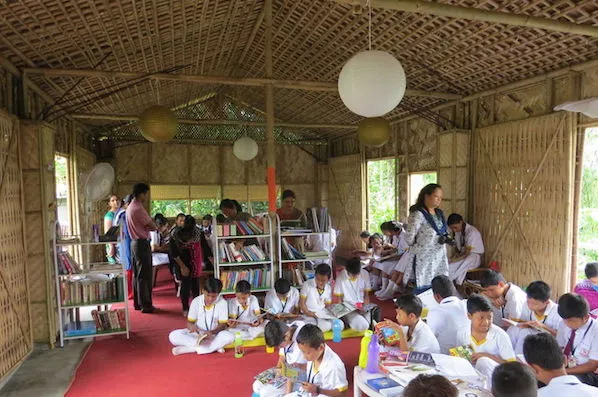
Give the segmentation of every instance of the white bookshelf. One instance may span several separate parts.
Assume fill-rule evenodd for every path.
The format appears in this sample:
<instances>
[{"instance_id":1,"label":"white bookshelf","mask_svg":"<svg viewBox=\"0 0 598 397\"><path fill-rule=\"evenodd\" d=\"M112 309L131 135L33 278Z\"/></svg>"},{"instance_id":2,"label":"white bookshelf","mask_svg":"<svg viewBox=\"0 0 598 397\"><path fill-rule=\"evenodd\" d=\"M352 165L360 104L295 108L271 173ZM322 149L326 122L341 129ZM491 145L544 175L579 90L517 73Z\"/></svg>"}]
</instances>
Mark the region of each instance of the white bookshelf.
<instances>
[{"instance_id":1,"label":"white bookshelf","mask_svg":"<svg viewBox=\"0 0 598 397\"><path fill-rule=\"evenodd\" d=\"M128 308L128 296L125 266L121 264L111 264L106 262L86 263L79 263L80 272L73 274L61 274L59 263L59 253L67 251L67 248L79 248L83 247L87 250L93 246L103 246L110 243L118 244L118 242L87 242L75 237L67 240L57 240L56 225L53 229L53 258L55 270L55 275L60 346L64 347L64 340L92 338L101 336L120 335L126 335L128 340L130 333L130 324ZM120 276L122 299L96 301L78 302L71 304L63 304L63 292L61 286L61 281L75 280L91 275L109 275ZM107 307L113 304L122 304L125 315L125 328L106 331L98 331L95 327L95 320L81 320L81 317L86 317L86 313L81 313L82 309L88 311L95 306L103 306ZM73 334L68 333L66 326L73 325L83 329Z\"/></svg>"},{"instance_id":2,"label":"white bookshelf","mask_svg":"<svg viewBox=\"0 0 598 397\"><path fill-rule=\"evenodd\" d=\"M214 262L214 273L216 278L220 279L222 271L237 271L257 269L267 269L269 273L267 281L268 285L257 287L252 286L252 292L265 292L273 287L275 278L275 269L273 253L274 241L272 231L273 229L270 217L269 216L251 218L257 220L263 225L264 232L260 234L242 234L238 228L235 235L220 235L223 229L228 225L228 229L233 224L237 227L235 222L218 223L214 216L211 239ZM267 259L252 261L227 261L222 256L220 250L220 243L228 244L238 240L256 239L259 247L264 253ZM224 286L222 294L234 294L234 285L231 289Z\"/></svg>"}]
</instances>

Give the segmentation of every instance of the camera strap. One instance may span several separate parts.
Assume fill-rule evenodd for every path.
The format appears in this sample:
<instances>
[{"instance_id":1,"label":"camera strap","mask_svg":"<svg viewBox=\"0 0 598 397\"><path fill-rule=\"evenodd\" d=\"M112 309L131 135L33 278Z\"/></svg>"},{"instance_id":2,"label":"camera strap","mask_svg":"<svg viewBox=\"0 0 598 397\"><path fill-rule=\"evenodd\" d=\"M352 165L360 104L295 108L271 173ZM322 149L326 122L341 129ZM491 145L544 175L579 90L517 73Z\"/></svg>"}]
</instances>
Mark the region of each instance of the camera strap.
<instances>
[{"instance_id":1,"label":"camera strap","mask_svg":"<svg viewBox=\"0 0 598 397\"><path fill-rule=\"evenodd\" d=\"M435 209L436 215L440 219L442 223L442 227L439 228L436 222L431 214L427 210L423 208L419 208L418 211L420 211L430 226L434 229L438 236L442 236L448 234L446 221L443 212L439 208Z\"/></svg>"}]
</instances>

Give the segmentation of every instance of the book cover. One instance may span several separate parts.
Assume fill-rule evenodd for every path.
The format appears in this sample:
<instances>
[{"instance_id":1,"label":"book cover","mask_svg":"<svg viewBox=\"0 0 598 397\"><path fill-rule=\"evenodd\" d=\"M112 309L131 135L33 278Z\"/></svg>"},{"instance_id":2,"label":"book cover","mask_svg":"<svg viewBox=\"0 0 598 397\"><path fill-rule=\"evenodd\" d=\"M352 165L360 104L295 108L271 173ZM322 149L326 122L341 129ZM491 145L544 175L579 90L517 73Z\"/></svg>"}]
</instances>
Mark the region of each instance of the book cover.
<instances>
[{"instance_id":1,"label":"book cover","mask_svg":"<svg viewBox=\"0 0 598 397\"><path fill-rule=\"evenodd\" d=\"M432 356L433 355L429 353L413 351L409 353L407 362L410 364L423 364L431 367L435 367L436 365L434 360Z\"/></svg>"},{"instance_id":2,"label":"book cover","mask_svg":"<svg viewBox=\"0 0 598 397\"><path fill-rule=\"evenodd\" d=\"M400 386L397 382L387 377L383 377L379 378L369 379L366 382L370 387L376 391L379 391L383 389L386 389L395 387Z\"/></svg>"},{"instance_id":3,"label":"book cover","mask_svg":"<svg viewBox=\"0 0 598 397\"><path fill-rule=\"evenodd\" d=\"M471 361L471 356L473 355L474 351L472 347L468 345L464 345L466 346L460 346L449 349L449 354L452 356L460 357L469 360L467 361Z\"/></svg>"}]
</instances>

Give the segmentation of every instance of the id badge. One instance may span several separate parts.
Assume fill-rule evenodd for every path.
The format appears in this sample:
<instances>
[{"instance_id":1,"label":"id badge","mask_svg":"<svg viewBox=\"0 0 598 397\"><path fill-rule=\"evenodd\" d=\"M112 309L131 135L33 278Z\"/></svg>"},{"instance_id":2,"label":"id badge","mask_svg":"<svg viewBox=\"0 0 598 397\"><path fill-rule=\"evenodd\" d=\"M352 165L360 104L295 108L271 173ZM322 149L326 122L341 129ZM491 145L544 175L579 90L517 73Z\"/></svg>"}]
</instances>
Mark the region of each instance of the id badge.
<instances>
[{"instance_id":1,"label":"id badge","mask_svg":"<svg viewBox=\"0 0 598 397\"><path fill-rule=\"evenodd\" d=\"M568 358L567 365L568 368L573 368L577 366L577 361L575 357L573 356L572 356Z\"/></svg>"}]
</instances>

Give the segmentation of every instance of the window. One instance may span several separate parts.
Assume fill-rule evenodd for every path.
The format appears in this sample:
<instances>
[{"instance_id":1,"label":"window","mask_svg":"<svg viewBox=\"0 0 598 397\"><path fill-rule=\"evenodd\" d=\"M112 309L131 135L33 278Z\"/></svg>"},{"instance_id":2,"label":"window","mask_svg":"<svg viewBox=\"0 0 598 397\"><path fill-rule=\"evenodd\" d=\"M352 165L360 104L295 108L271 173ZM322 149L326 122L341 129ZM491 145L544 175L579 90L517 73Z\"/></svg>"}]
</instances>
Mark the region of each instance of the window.
<instances>
[{"instance_id":1,"label":"window","mask_svg":"<svg viewBox=\"0 0 598 397\"><path fill-rule=\"evenodd\" d=\"M413 205L416 202L418 195L422 188L431 183L437 183L437 172L429 172L427 173L414 173L409 175L409 195L410 199L409 202L409 206Z\"/></svg>"},{"instance_id":2,"label":"window","mask_svg":"<svg viewBox=\"0 0 598 397\"><path fill-rule=\"evenodd\" d=\"M585 279L584 269L586 263L598 261L598 158L595 154L598 150L598 128L589 128L585 130L584 150L583 157L581 201L579 211L577 270L577 279Z\"/></svg>"},{"instance_id":3,"label":"window","mask_svg":"<svg viewBox=\"0 0 598 397\"><path fill-rule=\"evenodd\" d=\"M188 214L188 200L151 200L151 204L150 215L153 217L155 214L160 213L167 217L176 217L177 214L181 213Z\"/></svg>"},{"instance_id":4,"label":"window","mask_svg":"<svg viewBox=\"0 0 598 397\"><path fill-rule=\"evenodd\" d=\"M59 225L61 235L72 235L73 233L71 226L71 215L70 198L69 191L70 193L69 172L69 162L67 157L57 154L54 161L56 185L57 218Z\"/></svg>"},{"instance_id":5,"label":"window","mask_svg":"<svg viewBox=\"0 0 598 397\"><path fill-rule=\"evenodd\" d=\"M368 201L367 205L368 217L368 223L367 227L370 232L380 232L379 226L383 222L396 219L396 194L397 190L396 181L396 164L394 159L367 161L367 189Z\"/></svg>"},{"instance_id":6,"label":"window","mask_svg":"<svg viewBox=\"0 0 598 397\"><path fill-rule=\"evenodd\" d=\"M196 199L190 201L190 213L198 220L202 218L205 215L209 214L214 216L220 212L219 207L219 200L215 199Z\"/></svg>"}]
</instances>

